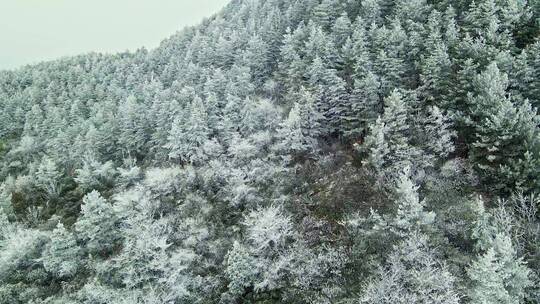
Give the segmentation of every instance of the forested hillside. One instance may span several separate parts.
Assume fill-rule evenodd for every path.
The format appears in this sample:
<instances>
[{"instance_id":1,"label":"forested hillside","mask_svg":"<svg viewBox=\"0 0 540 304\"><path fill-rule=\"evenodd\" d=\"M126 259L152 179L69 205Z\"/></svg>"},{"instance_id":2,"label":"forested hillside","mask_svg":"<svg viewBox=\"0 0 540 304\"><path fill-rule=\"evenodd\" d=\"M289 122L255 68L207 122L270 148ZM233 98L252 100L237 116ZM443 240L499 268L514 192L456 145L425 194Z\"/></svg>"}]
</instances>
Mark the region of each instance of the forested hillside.
<instances>
[{"instance_id":1,"label":"forested hillside","mask_svg":"<svg viewBox=\"0 0 540 304\"><path fill-rule=\"evenodd\" d=\"M234 0L218 14L163 41L158 48L114 55L86 54L0 73L0 304L31 303L140 304L175 303L242 303L503 304L540 303L540 105L540 0Z\"/></svg>"}]
</instances>

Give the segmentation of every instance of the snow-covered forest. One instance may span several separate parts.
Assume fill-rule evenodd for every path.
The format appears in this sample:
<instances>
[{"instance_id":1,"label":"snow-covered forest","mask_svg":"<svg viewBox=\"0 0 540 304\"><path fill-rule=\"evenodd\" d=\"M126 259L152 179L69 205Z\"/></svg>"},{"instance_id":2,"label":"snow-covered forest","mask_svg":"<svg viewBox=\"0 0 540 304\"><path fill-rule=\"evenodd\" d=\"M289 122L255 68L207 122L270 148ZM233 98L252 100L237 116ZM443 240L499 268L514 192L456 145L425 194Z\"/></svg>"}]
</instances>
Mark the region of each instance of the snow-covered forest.
<instances>
[{"instance_id":1,"label":"snow-covered forest","mask_svg":"<svg viewBox=\"0 0 540 304\"><path fill-rule=\"evenodd\" d=\"M95 304L249 303L490 304L540 303L540 87L540 0L232 0L223 10L194 27L183 29L154 49L112 55L88 54L0 72L0 303Z\"/></svg>"}]
</instances>

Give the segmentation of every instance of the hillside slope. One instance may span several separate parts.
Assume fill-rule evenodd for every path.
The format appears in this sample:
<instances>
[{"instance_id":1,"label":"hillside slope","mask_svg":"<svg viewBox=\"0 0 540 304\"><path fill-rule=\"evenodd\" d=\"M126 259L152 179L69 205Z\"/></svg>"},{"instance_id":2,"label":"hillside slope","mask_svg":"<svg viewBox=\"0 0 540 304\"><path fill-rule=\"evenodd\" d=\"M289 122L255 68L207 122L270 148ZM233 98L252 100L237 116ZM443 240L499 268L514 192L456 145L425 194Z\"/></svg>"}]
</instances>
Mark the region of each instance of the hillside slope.
<instances>
[{"instance_id":1,"label":"hillside slope","mask_svg":"<svg viewBox=\"0 0 540 304\"><path fill-rule=\"evenodd\" d=\"M163 41L157 49L111 55L87 54L0 73L0 303L540 303L540 215L540 116L540 1L505 0L451 1L442 0L234 0L218 14Z\"/></svg>"}]
</instances>

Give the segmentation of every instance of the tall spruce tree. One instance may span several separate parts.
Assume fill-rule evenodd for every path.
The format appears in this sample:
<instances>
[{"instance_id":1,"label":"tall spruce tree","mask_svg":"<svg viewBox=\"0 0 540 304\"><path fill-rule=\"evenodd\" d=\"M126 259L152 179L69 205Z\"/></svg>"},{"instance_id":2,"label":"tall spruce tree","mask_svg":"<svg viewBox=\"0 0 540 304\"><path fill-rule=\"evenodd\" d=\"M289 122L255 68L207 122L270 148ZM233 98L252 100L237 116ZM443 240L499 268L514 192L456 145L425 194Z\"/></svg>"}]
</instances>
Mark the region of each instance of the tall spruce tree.
<instances>
[{"instance_id":1,"label":"tall spruce tree","mask_svg":"<svg viewBox=\"0 0 540 304\"><path fill-rule=\"evenodd\" d=\"M527 101L518 100L512 101L506 92L508 84L507 75L500 72L496 64L491 64L486 70L477 77L476 82L477 94L469 96L471 117L470 123L474 128L475 132L471 147L471 157L485 181L503 191L507 191L519 185L519 180L537 179L529 175L530 169L524 169L537 166L539 140L538 135L538 117ZM537 181L531 187L522 190L529 191L537 189ZM520 162L526 161L527 164L515 165ZM511 172L513 168L520 171Z\"/></svg>"}]
</instances>

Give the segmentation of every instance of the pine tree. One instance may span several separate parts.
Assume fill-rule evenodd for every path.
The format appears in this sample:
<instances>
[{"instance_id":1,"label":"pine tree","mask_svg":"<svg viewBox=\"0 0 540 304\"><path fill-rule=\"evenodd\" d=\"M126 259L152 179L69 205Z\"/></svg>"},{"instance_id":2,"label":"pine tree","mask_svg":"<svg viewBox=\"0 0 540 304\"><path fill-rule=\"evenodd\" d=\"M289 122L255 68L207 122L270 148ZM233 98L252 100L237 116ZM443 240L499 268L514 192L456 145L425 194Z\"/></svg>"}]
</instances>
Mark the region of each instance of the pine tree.
<instances>
[{"instance_id":1,"label":"pine tree","mask_svg":"<svg viewBox=\"0 0 540 304\"><path fill-rule=\"evenodd\" d=\"M384 7L382 5L384 1L378 0L366 0L361 3L362 8L360 11L363 19L369 24L381 24L383 16L383 11Z\"/></svg>"},{"instance_id":2,"label":"pine tree","mask_svg":"<svg viewBox=\"0 0 540 304\"><path fill-rule=\"evenodd\" d=\"M527 101L520 101L522 105L515 105L507 95L508 79L506 74L501 73L495 63L489 65L486 71L477 76L475 85L477 94L469 96L471 117L469 123L475 128L475 132L471 147L471 157L482 175L487 182L495 186L500 190L508 190L516 185L516 181L531 178L527 175L507 180L501 173L501 168L511 168L517 161L526 159L526 153L530 153L531 158L528 166L536 166L537 153L539 144L537 132L539 118ZM520 175L504 173L506 175ZM529 191L533 189L523 189Z\"/></svg>"},{"instance_id":3,"label":"pine tree","mask_svg":"<svg viewBox=\"0 0 540 304\"><path fill-rule=\"evenodd\" d=\"M354 46L351 38L347 37L343 45L340 50L339 58L337 64L338 75L345 81L347 90L352 91L353 82L355 71L354 72L355 61Z\"/></svg>"},{"instance_id":4,"label":"pine tree","mask_svg":"<svg viewBox=\"0 0 540 304\"><path fill-rule=\"evenodd\" d=\"M80 249L76 242L75 237L70 232L66 230L62 224L59 224L53 231L51 235L51 241L42 258L45 269L56 277L61 278L69 278L74 276L77 272L80 266Z\"/></svg>"},{"instance_id":5,"label":"pine tree","mask_svg":"<svg viewBox=\"0 0 540 304\"><path fill-rule=\"evenodd\" d=\"M308 26L307 30L309 30L309 36L305 43L304 50L306 57L308 63L313 61L318 57L328 68L334 68L338 58L336 51L336 47L332 40L321 27L311 23Z\"/></svg>"},{"instance_id":6,"label":"pine tree","mask_svg":"<svg viewBox=\"0 0 540 304\"><path fill-rule=\"evenodd\" d=\"M357 138L367 133L368 126L373 124L382 111L382 104L380 100L379 93L380 84L377 77L372 72L368 71L364 76L359 79L355 80L354 90L351 96L351 110L348 116L343 117L346 121L344 126L345 134L348 138Z\"/></svg>"},{"instance_id":7,"label":"pine tree","mask_svg":"<svg viewBox=\"0 0 540 304\"><path fill-rule=\"evenodd\" d=\"M40 259L48 241L47 234L38 230L28 229L16 224L7 227L3 226L0 244L3 246L0 252L0 281L4 284L10 282L19 280L32 279L29 275L36 273L29 271L34 266L40 267ZM62 244L57 245L62 246Z\"/></svg>"},{"instance_id":8,"label":"pine tree","mask_svg":"<svg viewBox=\"0 0 540 304\"><path fill-rule=\"evenodd\" d=\"M183 162L191 163L198 162L203 157L201 147L209 139L210 130L208 127L208 118L205 105L199 97L194 99L189 108L190 113L184 122L178 118L175 119L169 132L168 143L165 148L169 149L169 158L175 160L179 160Z\"/></svg>"},{"instance_id":9,"label":"pine tree","mask_svg":"<svg viewBox=\"0 0 540 304\"><path fill-rule=\"evenodd\" d=\"M527 167L538 168L538 153L540 144L537 131L540 120L528 103L524 102L521 107L517 108L507 99L503 104L499 106L495 113L489 114L477 128L476 139L472 146L471 156L484 178L492 183L499 183L496 188L509 190L521 183L520 181L531 180L533 188L526 188L521 190L528 191L538 189L538 179L528 173ZM516 165L521 161L526 161L525 170L520 169L521 165ZM512 172L512 169L517 169L517 172Z\"/></svg>"},{"instance_id":10,"label":"pine tree","mask_svg":"<svg viewBox=\"0 0 540 304\"><path fill-rule=\"evenodd\" d=\"M315 113L307 113L307 111L315 109L308 109L303 105L296 103L290 111L288 116L282 123L277 132L278 143L275 147L275 150L286 155L296 155L301 157L305 155L316 155L318 148L317 138L311 137L311 133L307 128L311 128L315 126L306 126L305 122L301 119L311 114L316 115Z\"/></svg>"},{"instance_id":11,"label":"pine tree","mask_svg":"<svg viewBox=\"0 0 540 304\"><path fill-rule=\"evenodd\" d=\"M258 86L262 84L265 77L269 71L269 47L266 43L260 36L254 36L249 39L246 50L242 54L244 65L250 68L251 73L254 84Z\"/></svg>"},{"instance_id":12,"label":"pine tree","mask_svg":"<svg viewBox=\"0 0 540 304\"><path fill-rule=\"evenodd\" d=\"M411 172L409 167L405 167L405 168L398 178L396 188L398 208L397 213L392 225L395 225L398 234L409 235L416 231L424 231L434 224L435 213L426 211L424 201L419 199L418 188L412 181L410 176Z\"/></svg>"},{"instance_id":13,"label":"pine tree","mask_svg":"<svg viewBox=\"0 0 540 304\"><path fill-rule=\"evenodd\" d=\"M456 19L456 11L452 5L448 5L444 13L443 20L443 31L444 29L443 37L445 42L448 46L451 51L450 54L452 54L452 51L456 48L459 41L460 29L457 24Z\"/></svg>"},{"instance_id":14,"label":"pine tree","mask_svg":"<svg viewBox=\"0 0 540 304\"><path fill-rule=\"evenodd\" d=\"M305 27L301 24L298 28L293 31L288 27L283 39L283 44L280 51L281 59L279 63L279 72L280 76L283 80L284 89L286 94L294 91L296 87L302 84L304 75L305 64L301 57L302 43L302 37L305 31Z\"/></svg>"},{"instance_id":15,"label":"pine tree","mask_svg":"<svg viewBox=\"0 0 540 304\"><path fill-rule=\"evenodd\" d=\"M298 100L297 98L300 108L299 113L304 135L309 138L316 139L320 138L325 132L325 128L323 125L324 117L317 108L315 99L303 86L299 91Z\"/></svg>"},{"instance_id":16,"label":"pine tree","mask_svg":"<svg viewBox=\"0 0 540 304\"><path fill-rule=\"evenodd\" d=\"M346 13L343 13L335 22L333 26L332 32L333 32L332 36L334 39L334 43L337 48L342 48L344 45L346 41L350 36L352 24Z\"/></svg>"},{"instance_id":17,"label":"pine tree","mask_svg":"<svg viewBox=\"0 0 540 304\"><path fill-rule=\"evenodd\" d=\"M0 217L4 215L6 220L14 216L12 202L12 193L10 193L7 189L6 185L3 183L1 184L0 185Z\"/></svg>"},{"instance_id":18,"label":"pine tree","mask_svg":"<svg viewBox=\"0 0 540 304\"><path fill-rule=\"evenodd\" d=\"M338 18L337 13L339 6L336 0L323 0L319 5L315 7L313 14L315 22L324 29L328 29L332 23L334 23L335 18Z\"/></svg>"},{"instance_id":19,"label":"pine tree","mask_svg":"<svg viewBox=\"0 0 540 304\"><path fill-rule=\"evenodd\" d=\"M243 224L246 229L246 242L250 251L250 255L258 257L258 263L255 263L258 275L257 280L255 285L255 289L271 289L283 284L283 276L285 273L280 274L273 267L281 268L286 265L279 265L279 261L281 256L285 255L295 232L294 232L291 219L286 212L279 207L273 206L251 211L245 218Z\"/></svg>"},{"instance_id":20,"label":"pine tree","mask_svg":"<svg viewBox=\"0 0 540 304\"><path fill-rule=\"evenodd\" d=\"M412 23L425 23L426 16L428 16L430 8L426 0L395 0L393 10L394 18Z\"/></svg>"},{"instance_id":21,"label":"pine tree","mask_svg":"<svg viewBox=\"0 0 540 304\"><path fill-rule=\"evenodd\" d=\"M525 98L527 98L534 108L538 109L540 105L540 41L537 41L522 52L516 59L516 71L514 77L510 78L515 82L510 85L519 89L516 93L520 94Z\"/></svg>"},{"instance_id":22,"label":"pine tree","mask_svg":"<svg viewBox=\"0 0 540 304\"><path fill-rule=\"evenodd\" d=\"M224 105L218 99L217 95L214 93L209 93L206 98L204 102L207 110L208 122L208 127L212 134L214 134L218 131L220 122L222 118L222 109Z\"/></svg>"},{"instance_id":23,"label":"pine tree","mask_svg":"<svg viewBox=\"0 0 540 304\"><path fill-rule=\"evenodd\" d=\"M255 267L253 259L245 247L236 241L227 256L227 267L225 272L229 280L228 289L230 293L237 296L241 296L247 288L249 288L253 284L256 274L254 273Z\"/></svg>"},{"instance_id":24,"label":"pine tree","mask_svg":"<svg viewBox=\"0 0 540 304\"><path fill-rule=\"evenodd\" d=\"M373 64L370 57L371 56L369 47L368 38L368 33L366 29L366 25L365 21L358 17L353 26L354 27L351 38L353 45L353 51L355 63L354 64L354 74L355 80L364 77L366 73L371 72Z\"/></svg>"},{"instance_id":25,"label":"pine tree","mask_svg":"<svg viewBox=\"0 0 540 304\"><path fill-rule=\"evenodd\" d=\"M422 127L425 133L424 144L424 154L427 156L431 155L436 159L443 160L447 158L449 154L453 153L455 149L453 141L456 136L456 132L453 129L449 117L437 107L435 106L429 108L425 123Z\"/></svg>"},{"instance_id":26,"label":"pine tree","mask_svg":"<svg viewBox=\"0 0 540 304\"><path fill-rule=\"evenodd\" d=\"M45 119L44 114L42 110L38 104L36 104L31 107L30 111L26 113L25 119L24 130L24 134L28 136L33 136L42 137L45 131L43 124Z\"/></svg>"},{"instance_id":27,"label":"pine tree","mask_svg":"<svg viewBox=\"0 0 540 304\"><path fill-rule=\"evenodd\" d=\"M391 173L413 164L418 156L418 152L416 148L410 145L409 133L410 127L408 119L408 107L404 102L402 94L395 89L385 100L385 106L384 113L372 129L366 140L366 142L360 149L364 151L369 155L371 151L379 153L376 158L379 165L382 163L383 167L379 174Z\"/></svg>"},{"instance_id":28,"label":"pine tree","mask_svg":"<svg viewBox=\"0 0 540 304\"><path fill-rule=\"evenodd\" d=\"M522 303L525 293L525 289L532 284L529 278L530 272L521 258L517 258L515 250L512 245L510 238L502 234L497 234L491 247L474 262L467 271L472 284L470 292L471 303Z\"/></svg>"},{"instance_id":29,"label":"pine tree","mask_svg":"<svg viewBox=\"0 0 540 304\"><path fill-rule=\"evenodd\" d=\"M456 280L449 271L444 262L438 259L430 247L426 236L415 233L395 247L388 258L386 265L380 267L375 278L369 281L363 295L359 300L360 303L381 304L420 303L455 304L459 303L459 297L455 285Z\"/></svg>"},{"instance_id":30,"label":"pine tree","mask_svg":"<svg viewBox=\"0 0 540 304\"><path fill-rule=\"evenodd\" d=\"M153 100L149 113L149 119L152 123L152 129L151 140L152 144L150 150L155 156L153 157L157 160L163 161L167 159L167 153L163 148L167 143L168 133L171 127L174 117L179 114L178 105L176 101L167 99L169 96L161 96Z\"/></svg>"},{"instance_id":31,"label":"pine tree","mask_svg":"<svg viewBox=\"0 0 540 304\"><path fill-rule=\"evenodd\" d=\"M372 51L375 55L374 62L374 73L380 77L382 94L386 95L390 94L394 89L401 88L408 88L412 83L410 76L406 60L408 55L406 49L408 37L399 20L393 20L390 29L385 26L378 28L373 28L370 30L375 44Z\"/></svg>"},{"instance_id":32,"label":"pine tree","mask_svg":"<svg viewBox=\"0 0 540 304\"><path fill-rule=\"evenodd\" d=\"M253 95L255 91L255 87L252 81L251 71L250 71L249 67L234 65L229 71L227 77L229 81L227 85L226 94L236 96L241 99L247 98Z\"/></svg>"},{"instance_id":33,"label":"pine tree","mask_svg":"<svg viewBox=\"0 0 540 304\"><path fill-rule=\"evenodd\" d=\"M455 77L454 85L451 91L451 98L452 102L444 106L449 110L457 116L459 117L466 115L468 108L468 102L469 92L474 91L474 83L477 76L477 72L478 66L473 60L469 58L462 62L461 66L462 66ZM461 120L465 119L463 116Z\"/></svg>"},{"instance_id":34,"label":"pine tree","mask_svg":"<svg viewBox=\"0 0 540 304\"><path fill-rule=\"evenodd\" d=\"M219 127L220 135L222 135L226 141L230 141L237 132L239 132L239 128L241 121L242 100L238 97L233 95L227 95L227 102L223 111L223 118L220 122Z\"/></svg>"},{"instance_id":35,"label":"pine tree","mask_svg":"<svg viewBox=\"0 0 540 304\"><path fill-rule=\"evenodd\" d=\"M63 175L59 170L55 162L50 158L45 156L42 159L37 169L36 174L36 184L40 189L46 193L48 197L53 198L57 198L60 194L62 185L60 180Z\"/></svg>"},{"instance_id":36,"label":"pine tree","mask_svg":"<svg viewBox=\"0 0 540 304\"><path fill-rule=\"evenodd\" d=\"M84 159L82 168L81 168L75 170L76 175L75 180L83 190L90 190L108 188L106 187L112 185L116 174L112 160L105 163L98 162L93 156L89 156Z\"/></svg>"},{"instance_id":37,"label":"pine tree","mask_svg":"<svg viewBox=\"0 0 540 304\"><path fill-rule=\"evenodd\" d=\"M117 225L117 219L111 204L107 201L96 191L92 191L83 198L83 202L81 206L81 214L75 224L75 230L77 233L77 237L81 240L89 254L94 255L104 255L111 251L114 247L119 238L115 230Z\"/></svg>"},{"instance_id":38,"label":"pine tree","mask_svg":"<svg viewBox=\"0 0 540 304\"><path fill-rule=\"evenodd\" d=\"M348 110L348 98L345 87L345 83L337 74L336 70L326 66L321 58L317 57L310 66L309 73L309 82L317 102L318 109L325 117L327 126L329 127L331 131L341 131L342 120L343 114Z\"/></svg>"},{"instance_id":39,"label":"pine tree","mask_svg":"<svg viewBox=\"0 0 540 304\"><path fill-rule=\"evenodd\" d=\"M168 139L167 144L163 147L169 151L168 157L171 159L180 159L181 155L181 150L183 146L183 133L184 135L183 128L184 122L181 117L176 117L173 122L169 131Z\"/></svg>"},{"instance_id":40,"label":"pine tree","mask_svg":"<svg viewBox=\"0 0 540 304\"><path fill-rule=\"evenodd\" d=\"M277 126L279 122L281 114L278 108L271 102L265 99L245 99L243 108L240 113L241 119L238 128L243 135L247 136L261 131L274 130Z\"/></svg>"},{"instance_id":41,"label":"pine tree","mask_svg":"<svg viewBox=\"0 0 540 304\"><path fill-rule=\"evenodd\" d=\"M109 268L121 281L124 286L129 289L146 288L153 289L158 281L165 277L165 272L170 266L168 262L169 248L171 244L169 240L169 219L157 216L160 212L159 203L150 199L148 193L143 193L140 189L127 191L116 196L115 211L120 221L117 233L123 240L121 251L110 261Z\"/></svg>"},{"instance_id":42,"label":"pine tree","mask_svg":"<svg viewBox=\"0 0 540 304\"><path fill-rule=\"evenodd\" d=\"M147 141L147 135L144 116L145 111L133 96L129 96L124 103L119 104L117 121L119 129L118 140L120 153L127 155L137 156L140 154L144 154L145 145Z\"/></svg>"},{"instance_id":43,"label":"pine tree","mask_svg":"<svg viewBox=\"0 0 540 304\"><path fill-rule=\"evenodd\" d=\"M506 91L508 87L508 76L500 71L496 63L493 62L481 73L477 75L473 81L473 91L476 94L467 96L471 123L471 124L478 123L488 115L493 112L508 99Z\"/></svg>"},{"instance_id":44,"label":"pine tree","mask_svg":"<svg viewBox=\"0 0 540 304\"><path fill-rule=\"evenodd\" d=\"M434 44L429 44L431 51L429 55L422 61L422 73L420 77L422 82L422 90L426 92L424 94L428 100L440 105L446 105L448 96L451 87L450 82L452 70L452 64L448 54L446 46L441 42Z\"/></svg>"},{"instance_id":45,"label":"pine tree","mask_svg":"<svg viewBox=\"0 0 540 304\"><path fill-rule=\"evenodd\" d=\"M376 172L380 173L384 172L385 167L388 153L389 155L390 150L385 134L387 133L386 126L380 116L370 127L369 133L362 147L357 142L355 145L355 149L362 153L366 158L363 163L373 168Z\"/></svg>"}]
</instances>

